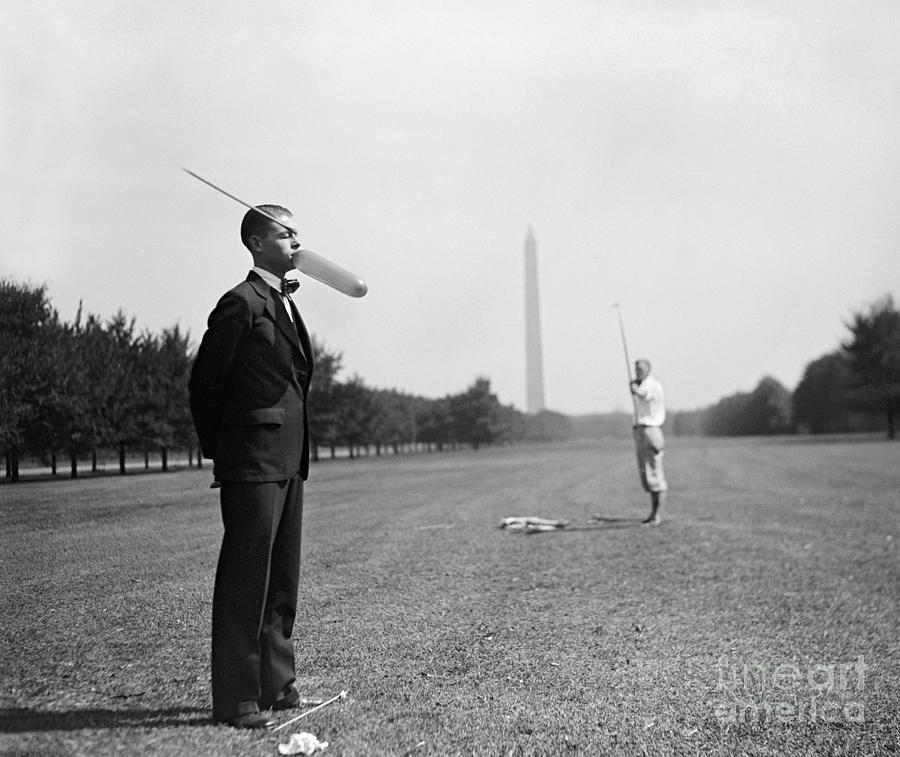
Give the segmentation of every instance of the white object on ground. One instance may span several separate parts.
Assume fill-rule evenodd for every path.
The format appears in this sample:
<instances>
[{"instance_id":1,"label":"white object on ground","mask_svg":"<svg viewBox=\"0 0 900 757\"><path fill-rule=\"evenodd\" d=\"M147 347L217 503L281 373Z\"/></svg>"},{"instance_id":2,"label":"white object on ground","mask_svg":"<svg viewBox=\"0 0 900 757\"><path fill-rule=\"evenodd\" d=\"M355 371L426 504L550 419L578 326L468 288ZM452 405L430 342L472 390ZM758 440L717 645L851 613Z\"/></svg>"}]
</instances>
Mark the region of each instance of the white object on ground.
<instances>
[{"instance_id":1,"label":"white object on ground","mask_svg":"<svg viewBox=\"0 0 900 757\"><path fill-rule=\"evenodd\" d=\"M313 734L308 732L294 733L287 743L280 743L278 746L278 753L282 755L302 755L309 756L323 750L328 747L328 742L322 742Z\"/></svg>"},{"instance_id":2,"label":"white object on ground","mask_svg":"<svg viewBox=\"0 0 900 757\"><path fill-rule=\"evenodd\" d=\"M500 528L518 529L530 531L547 531L562 528L568 525L568 521L549 519L531 516L516 516L502 519Z\"/></svg>"}]
</instances>

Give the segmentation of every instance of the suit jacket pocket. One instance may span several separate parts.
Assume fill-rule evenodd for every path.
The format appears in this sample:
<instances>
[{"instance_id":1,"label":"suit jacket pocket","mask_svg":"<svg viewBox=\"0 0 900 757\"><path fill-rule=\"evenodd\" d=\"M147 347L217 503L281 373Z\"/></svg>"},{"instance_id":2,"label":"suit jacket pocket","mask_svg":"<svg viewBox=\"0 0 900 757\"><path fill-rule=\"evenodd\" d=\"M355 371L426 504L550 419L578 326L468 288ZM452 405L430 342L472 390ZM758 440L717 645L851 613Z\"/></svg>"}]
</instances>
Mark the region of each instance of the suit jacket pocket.
<instances>
[{"instance_id":1,"label":"suit jacket pocket","mask_svg":"<svg viewBox=\"0 0 900 757\"><path fill-rule=\"evenodd\" d=\"M240 426L246 426L269 425L280 426L284 423L285 417L285 412L284 408L275 407L273 408L260 408L246 411L241 414L239 420Z\"/></svg>"}]
</instances>

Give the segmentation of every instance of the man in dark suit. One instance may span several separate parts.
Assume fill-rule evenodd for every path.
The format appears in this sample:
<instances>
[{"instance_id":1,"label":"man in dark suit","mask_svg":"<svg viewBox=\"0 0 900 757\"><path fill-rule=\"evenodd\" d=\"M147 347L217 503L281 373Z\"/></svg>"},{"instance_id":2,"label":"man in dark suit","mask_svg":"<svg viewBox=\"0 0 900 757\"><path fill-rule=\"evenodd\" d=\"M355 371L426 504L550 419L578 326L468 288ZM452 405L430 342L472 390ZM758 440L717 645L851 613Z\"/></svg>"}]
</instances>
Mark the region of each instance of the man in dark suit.
<instances>
[{"instance_id":1,"label":"man in dark suit","mask_svg":"<svg viewBox=\"0 0 900 757\"><path fill-rule=\"evenodd\" d=\"M204 456L214 460L214 480L219 484L224 533L216 574L213 601L211 666L214 721L241 728L270 728L275 724L260 710L299 707L292 639L299 581L303 488L308 473L309 451L306 397L313 368L313 355L308 333L286 287L283 283L284 274L294 269L292 256L300 247L291 212L277 205L262 205L244 215L240 237L253 256L254 267L247 279L222 296L211 315L196 357L189 385L191 410Z\"/></svg>"}]
</instances>

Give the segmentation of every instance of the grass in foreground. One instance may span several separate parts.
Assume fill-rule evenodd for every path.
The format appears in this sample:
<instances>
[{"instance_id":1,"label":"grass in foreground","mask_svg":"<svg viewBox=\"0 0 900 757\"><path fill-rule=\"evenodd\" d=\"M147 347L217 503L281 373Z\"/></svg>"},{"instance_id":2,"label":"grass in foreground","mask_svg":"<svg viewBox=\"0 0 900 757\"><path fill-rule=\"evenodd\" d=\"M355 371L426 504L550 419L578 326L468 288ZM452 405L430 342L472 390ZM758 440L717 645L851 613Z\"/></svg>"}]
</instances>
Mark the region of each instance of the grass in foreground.
<instances>
[{"instance_id":1,"label":"grass in foreground","mask_svg":"<svg viewBox=\"0 0 900 757\"><path fill-rule=\"evenodd\" d=\"M323 463L315 466L307 488L301 609L295 639L302 692L329 696L347 688L351 696L278 735L238 732L211 725L208 677L211 585L221 528L208 471L0 486L0 548L3 621L0 754L165 754L269 755L295 730L309 730L331 744L325 754L877 754L899 749L900 651L897 640L899 446L883 442L802 443L797 440L712 441L675 439L666 456L672 492L663 527L641 527L649 499L638 490L631 447L618 441L596 446L529 447ZM571 520L565 531L524 536L497 529L502 516L537 515Z\"/></svg>"}]
</instances>

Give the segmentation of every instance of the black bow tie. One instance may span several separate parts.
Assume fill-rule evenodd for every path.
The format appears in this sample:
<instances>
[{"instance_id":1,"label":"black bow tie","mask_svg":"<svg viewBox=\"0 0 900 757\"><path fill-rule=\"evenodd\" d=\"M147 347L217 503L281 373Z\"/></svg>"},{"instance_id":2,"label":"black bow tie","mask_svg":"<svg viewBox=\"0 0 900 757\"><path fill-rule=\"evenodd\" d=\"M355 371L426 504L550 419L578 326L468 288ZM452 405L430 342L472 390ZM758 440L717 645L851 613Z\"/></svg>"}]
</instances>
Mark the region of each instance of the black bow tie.
<instances>
[{"instance_id":1,"label":"black bow tie","mask_svg":"<svg viewBox=\"0 0 900 757\"><path fill-rule=\"evenodd\" d=\"M300 284L299 280L295 279L288 279L286 278L281 280L281 292L283 296L290 296L299 288Z\"/></svg>"}]
</instances>

